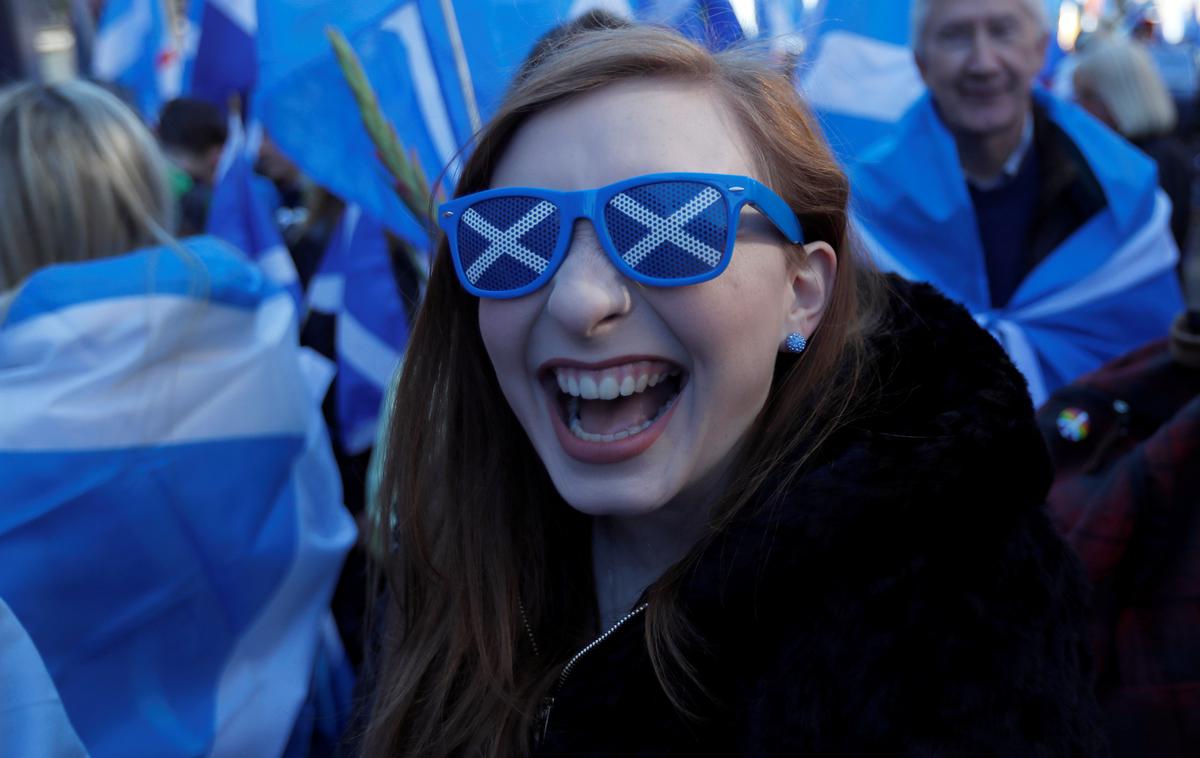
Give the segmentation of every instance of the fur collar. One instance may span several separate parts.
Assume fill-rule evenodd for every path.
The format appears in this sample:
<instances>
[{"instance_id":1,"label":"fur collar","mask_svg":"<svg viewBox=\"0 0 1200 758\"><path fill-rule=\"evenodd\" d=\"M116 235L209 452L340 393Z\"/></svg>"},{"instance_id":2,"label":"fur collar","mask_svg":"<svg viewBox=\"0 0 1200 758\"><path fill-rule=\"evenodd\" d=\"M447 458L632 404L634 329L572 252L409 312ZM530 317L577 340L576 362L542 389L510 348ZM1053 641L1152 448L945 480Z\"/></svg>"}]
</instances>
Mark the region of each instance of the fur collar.
<instances>
[{"instance_id":1,"label":"fur collar","mask_svg":"<svg viewBox=\"0 0 1200 758\"><path fill-rule=\"evenodd\" d=\"M690 602L713 610L767 612L760 604L764 586L799 581L804 571L818 565L831 567L909 556L913 545L897 545L890 535L916 530L927 535L994 517L987 507L1041 507L1052 477L1051 466L1036 423L1025 383L998 343L959 306L928 286L890 277L889 321L873 344L879 370L876 398L863 416L829 440L812 465L780 500L762 502L755 511L731 525L705 552L687 589Z\"/></svg>"},{"instance_id":2,"label":"fur collar","mask_svg":"<svg viewBox=\"0 0 1200 758\"><path fill-rule=\"evenodd\" d=\"M640 619L627 624L579 662L559 692L543 749L545 755L680 754L809 755L1033 755L1098 754L1083 626L1083 583L1077 565L1050 526L1042 504L1052 473L1022 378L997 344L965 311L926 286L891 279L890 326L876 342L879 390L867 412L828 441L781 498L768 499L738 518L707 545L685 578L679 601L694 635L684 638L689 663L711 697L690 702L699 719L682 721L656 681Z\"/></svg>"}]
</instances>

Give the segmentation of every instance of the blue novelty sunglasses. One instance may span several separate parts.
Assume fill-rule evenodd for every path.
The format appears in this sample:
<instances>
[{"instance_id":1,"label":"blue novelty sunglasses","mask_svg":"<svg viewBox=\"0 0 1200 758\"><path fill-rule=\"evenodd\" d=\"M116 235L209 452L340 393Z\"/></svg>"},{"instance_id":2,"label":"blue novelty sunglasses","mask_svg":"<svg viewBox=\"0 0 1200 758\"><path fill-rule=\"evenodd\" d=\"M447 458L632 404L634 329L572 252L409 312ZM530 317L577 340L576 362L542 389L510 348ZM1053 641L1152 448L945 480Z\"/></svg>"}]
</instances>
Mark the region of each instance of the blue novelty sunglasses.
<instances>
[{"instance_id":1,"label":"blue novelty sunglasses","mask_svg":"<svg viewBox=\"0 0 1200 758\"><path fill-rule=\"evenodd\" d=\"M781 197L757 180L743 176L697 173L662 173L640 176L595 189L566 192L535 188L498 188L460 197L439 206L439 224L446 234L455 269L464 289L476 296L495 299L516 298L535 291L551 279L566 256L576 219L589 218L605 252L622 275L642 284L659 287L685 286L711 280L723 272L732 256L741 209L748 203L765 215L791 244L804 242L799 220Z\"/></svg>"}]
</instances>

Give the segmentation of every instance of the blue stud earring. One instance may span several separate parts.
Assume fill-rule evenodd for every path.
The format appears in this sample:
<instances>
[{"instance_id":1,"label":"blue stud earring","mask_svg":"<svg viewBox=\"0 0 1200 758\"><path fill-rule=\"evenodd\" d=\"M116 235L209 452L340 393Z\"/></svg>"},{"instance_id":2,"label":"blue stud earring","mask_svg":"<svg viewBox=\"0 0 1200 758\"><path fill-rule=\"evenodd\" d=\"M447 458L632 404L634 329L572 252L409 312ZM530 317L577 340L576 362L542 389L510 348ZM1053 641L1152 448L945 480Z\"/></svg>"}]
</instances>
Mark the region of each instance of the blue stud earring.
<instances>
[{"instance_id":1,"label":"blue stud earring","mask_svg":"<svg viewBox=\"0 0 1200 758\"><path fill-rule=\"evenodd\" d=\"M786 337L785 344L786 352L796 354L802 353L806 349L808 342L807 338L798 332L792 332Z\"/></svg>"}]
</instances>

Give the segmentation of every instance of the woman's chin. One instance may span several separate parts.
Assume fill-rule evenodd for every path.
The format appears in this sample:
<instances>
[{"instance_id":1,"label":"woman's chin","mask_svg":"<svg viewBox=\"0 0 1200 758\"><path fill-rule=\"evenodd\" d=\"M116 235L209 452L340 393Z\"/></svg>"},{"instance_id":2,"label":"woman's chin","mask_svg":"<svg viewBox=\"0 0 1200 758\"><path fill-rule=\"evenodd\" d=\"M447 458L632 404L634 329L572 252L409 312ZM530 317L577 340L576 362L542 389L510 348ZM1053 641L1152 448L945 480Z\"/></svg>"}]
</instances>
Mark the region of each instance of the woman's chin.
<instances>
[{"instance_id":1,"label":"woman's chin","mask_svg":"<svg viewBox=\"0 0 1200 758\"><path fill-rule=\"evenodd\" d=\"M670 494L662 489L663 482L661 478L651 483L640 477L584 477L562 472L557 475L552 470L551 477L559 493L572 509L589 516L635 517L652 513L660 509L671 499Z\"/></svg>"}]
</instances>

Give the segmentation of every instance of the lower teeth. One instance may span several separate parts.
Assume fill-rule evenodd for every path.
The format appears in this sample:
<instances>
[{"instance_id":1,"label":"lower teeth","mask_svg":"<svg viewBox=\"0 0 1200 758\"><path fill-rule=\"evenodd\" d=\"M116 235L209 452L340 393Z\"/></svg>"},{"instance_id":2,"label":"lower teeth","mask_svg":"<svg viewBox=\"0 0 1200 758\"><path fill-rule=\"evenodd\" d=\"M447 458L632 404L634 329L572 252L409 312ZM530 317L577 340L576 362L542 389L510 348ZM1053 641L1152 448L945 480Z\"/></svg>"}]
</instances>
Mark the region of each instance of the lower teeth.
<instances>
[{"instance_id":1,"label":"lower teeth","mask_svg":"<svg viewBox=\"0 0 1200 758\"><path fill-rule=\"evenodd\" d=\"M580 439L591 442L613 442L637 435L646 430L661 418L671 408L678 397L678 392L660 408L653 418L645 421L640 424L612 434L596 434L585 431L582 427L579 418L579 398L573 396L568 399L567 407L568 425L571 432Z\"/></svg>"}]
</instances>

